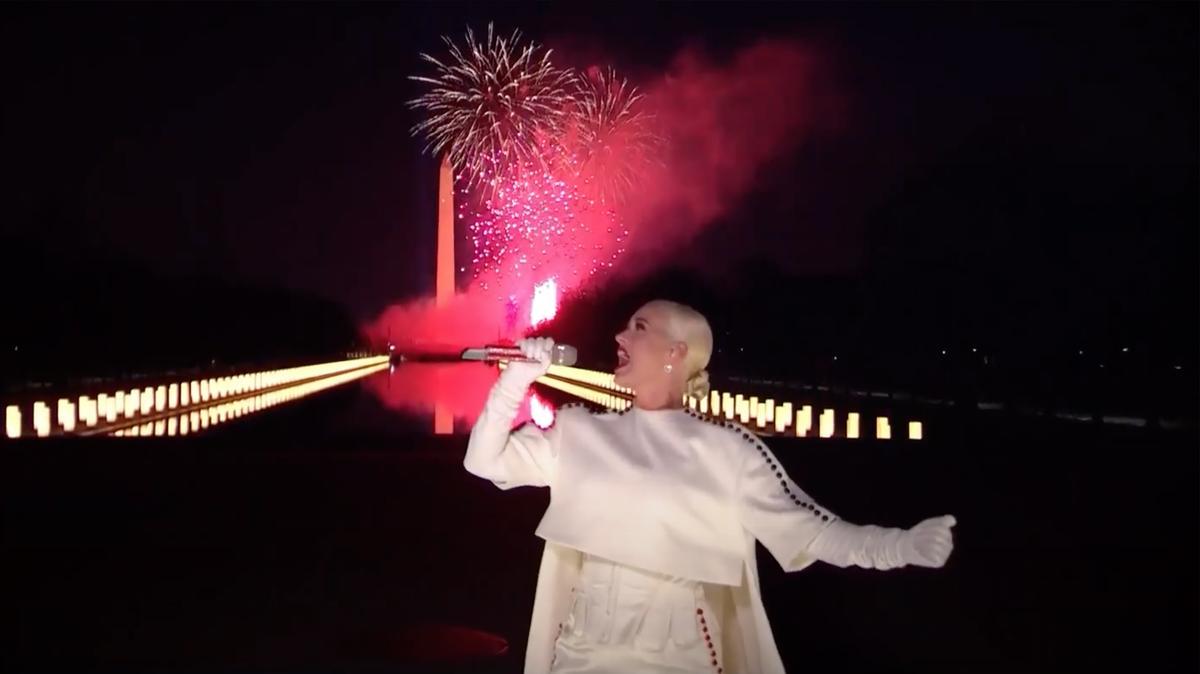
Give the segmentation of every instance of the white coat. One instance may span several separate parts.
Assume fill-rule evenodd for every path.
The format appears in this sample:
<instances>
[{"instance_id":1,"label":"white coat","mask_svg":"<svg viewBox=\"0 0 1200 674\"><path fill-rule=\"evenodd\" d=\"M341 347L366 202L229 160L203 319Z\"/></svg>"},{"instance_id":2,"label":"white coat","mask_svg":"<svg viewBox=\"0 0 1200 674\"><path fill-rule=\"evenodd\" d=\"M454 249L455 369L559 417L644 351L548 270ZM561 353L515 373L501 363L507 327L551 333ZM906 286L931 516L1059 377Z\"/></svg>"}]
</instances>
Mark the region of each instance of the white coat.
<instances>
[{"instance_id":1,"label":"white coat","mask_svg":"<svg viewBox=\"0 0 1200 674\"><path fill-rule=\"evenodd\" d=\"M510 429L521 396L497 384L473 429L464 464L467 470L505 489L521 486L545 486L551 488L551 502L536 532L545 542L539 573L525 661L526 674L548 673L558 632L565 618L584 552L659 573L702 581L718 589L711 602L721 622L724 671L739 674L772 674L784 671L759 591L755 541L761 541L786 571L799 571L816 560L805 552L814 539L838 518L818 505L792 482L772 453L754 433L736 423L710 419L685 410L592 413L578 406L560 409L553 427L544 431L528 424L514 431Z\"/></svg>"}]
</instances>

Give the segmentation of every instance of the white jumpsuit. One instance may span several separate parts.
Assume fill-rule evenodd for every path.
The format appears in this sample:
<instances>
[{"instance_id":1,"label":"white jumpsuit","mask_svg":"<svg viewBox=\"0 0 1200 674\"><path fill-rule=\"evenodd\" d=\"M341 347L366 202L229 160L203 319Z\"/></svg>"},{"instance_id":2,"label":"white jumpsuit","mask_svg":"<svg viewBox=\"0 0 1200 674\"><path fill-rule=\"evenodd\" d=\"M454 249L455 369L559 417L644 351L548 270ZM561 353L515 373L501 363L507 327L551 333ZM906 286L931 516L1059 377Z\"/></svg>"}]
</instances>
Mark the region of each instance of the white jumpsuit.
<instances>
[{"instance_id":1,"label":"white jumpsuit","mask_svg":"<svg viewBox=\"0 0 1200 674\"><path fill-rule=\"evenodd\" d=\"M720 645L720 627L705 597L705 584L623 565L592 555L584 555L579 580L572 593L570 609L557 637L551 669L555 674L710 673L721 671Z\"/></svg>"}]
</instances>

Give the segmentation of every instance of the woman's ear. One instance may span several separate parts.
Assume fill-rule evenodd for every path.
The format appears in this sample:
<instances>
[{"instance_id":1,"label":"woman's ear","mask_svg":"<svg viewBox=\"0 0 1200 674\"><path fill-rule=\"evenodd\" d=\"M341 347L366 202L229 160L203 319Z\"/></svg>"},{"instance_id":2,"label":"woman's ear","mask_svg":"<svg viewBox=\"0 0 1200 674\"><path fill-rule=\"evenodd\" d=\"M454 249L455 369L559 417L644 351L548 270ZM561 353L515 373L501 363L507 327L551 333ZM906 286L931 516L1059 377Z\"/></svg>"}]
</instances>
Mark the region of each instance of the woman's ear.
<instances>
[{"instance_id":1,"label":"woman's ear","mask_svg":"<svg viewBox=\"0 0 1200 674\"><path fill-rule=\"evenodd\" d=\"M670 356L676 361L681 363L686 360L688 352L688 345L683 341L673 343L670 352Z\"/></svg>"}]
</instances>

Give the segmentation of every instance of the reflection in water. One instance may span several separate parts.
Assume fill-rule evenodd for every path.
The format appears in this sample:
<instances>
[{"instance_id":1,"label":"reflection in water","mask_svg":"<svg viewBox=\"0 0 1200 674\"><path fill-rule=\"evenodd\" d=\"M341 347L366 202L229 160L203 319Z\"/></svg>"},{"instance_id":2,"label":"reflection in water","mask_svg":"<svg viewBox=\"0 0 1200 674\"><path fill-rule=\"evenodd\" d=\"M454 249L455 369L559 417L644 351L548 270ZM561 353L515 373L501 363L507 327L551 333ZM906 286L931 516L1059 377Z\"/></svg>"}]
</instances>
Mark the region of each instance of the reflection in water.
<instances>
[{"instance_id":1,"label":"reflection in water","mask_svg":"<svg viewBox=\"0 0 1200 674\"><path fill-rule=\"evenodd\" d=\"M28 400L34 392L25 392L23 400L4 401L6 438L17 439L24 437L23 416L29 411L36 437L63 436L120 435L124 436L173 435L172 428L179 428L182 434L198 428L192 419L226 421L232 409L238 411L237 416L309 395L375 373L388 367L388 356L347 353L347 359L278 369L235 373L212 373L204 378L162 382L158 385L128 389L118 381L95 382L92 387L122 386L117 391L76 391L74 396L57 398L57 424L52 424L51 408L45 400Z\"/></svg>"},{"instance_id":2,"label":"reflection in water","mask_svg":"<svg viewBox=\"0 0 1200 674\"><path fill-rule=\"evenodd\" d=\"M388 409L430 419L435 433L441 434L469 432L484 404L491 388L499 375L496 367L481 363L418 363L401 364L374 377L364 380L364 384ZM553 423L555 407L545 398L530 394L519 409L517 423L532 420L541 427L547 427Z\"/></svg>"},{"instance_id":3,"label":"reflection in water","mask_svg":"<svg viewBox=\"0 0 1200 674\"><path fill-rule=\"evenodd\" d=\"M533 421L539 428L546 429L553 425L555 417L555 410L551 403L544 400L535 393L532 393L529 398L530 415Z\"/></svg>"},{"instance_id":4,"label":"reflection in water","mask_svg":"<svg viewBox=\"0 0 1200 674\"><path fill-rule=\"evenodd\" d=\"M258 394L232 398L225 402L217 402L175 412L163 417L148 419L144 423L128 425L109 434L120 437L175 436L201 432L213 426L315 394L385 370L388 366L386 361L358 368L350 371L309 380L293 385L274 388Z\"/></svg>"},{"instance_id":5,"label":"reflection in water","mask_svg":"<svg viewBox=\"0 0 1200 674\"><path fill-rule=\"evenodd\" d=\"M477 363L411 363L367 382L388 408L426 416L435 415L435 433L469 432L498 374L493 366ZM714 389L704 398L685 398L681 402L700 416L727 421L738 421L748 430L763 436L864 439L864 413L859 411L840 411L823 406L816 416L813 405L720 391ZM554 423L554 409L546 395L558 393L584 401L594 407L619 411L631 408L633 401L630 391L614 384L611 373L555 366L537 383L540 394L531 394L519 410L518 423L528 420L545 429ZM890 419L881 409L875 419L875 439L890 440L893 436ZM924 440L927 431L921 421L907 420L902 427L909 441Z\"/></svg>"}]
</instances>

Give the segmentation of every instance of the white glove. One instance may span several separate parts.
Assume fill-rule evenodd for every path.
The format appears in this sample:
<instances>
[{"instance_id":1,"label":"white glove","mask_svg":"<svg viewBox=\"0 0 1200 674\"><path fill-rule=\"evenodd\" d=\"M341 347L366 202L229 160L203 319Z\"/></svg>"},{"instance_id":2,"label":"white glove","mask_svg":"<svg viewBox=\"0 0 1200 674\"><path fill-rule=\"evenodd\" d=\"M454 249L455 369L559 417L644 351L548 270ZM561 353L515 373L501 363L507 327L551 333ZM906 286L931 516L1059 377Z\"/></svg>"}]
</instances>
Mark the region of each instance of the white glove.
<instances>
[{"instance_id":1,"label":"white glove","mask_svg":"<svg viewBox=\"0 0 1200 674\"><path fill-rule=\"evenodd\" d=\"M924 520L905 532L901 537L901 557L905 563L938 569L944 565L953 548L953 542L951 528L956 525L956 520L951 514Z\"/></svg>"},{"instance_id":2,"label":"white glove","mask_svg":"<svg viewBox=\"0 0 1200 674\"><path fill-rule=\"evenodd\" d=\"M509 361L497 384L511 393L518 393L523 397L526 390L536 379L547 373L550 367L554 345L554 339L547 337L521 339L516 345L529 361Z\"/></svg>"},{"instance_id":3,"label":"white glove","mask_svg":"<svg viewBox=\"0 0 1200 674\"><path fill-rule=\"evenodd\" d=\"M956 524L954 517L948 515L925 520L910 529L853 524L839 520L830 523L810 544L807 553L816 558L843 568L853 565L865 568L885 570L911 565L939 568L943 566L953 547L950 528Z\"/></svg>"}]
</instances>

